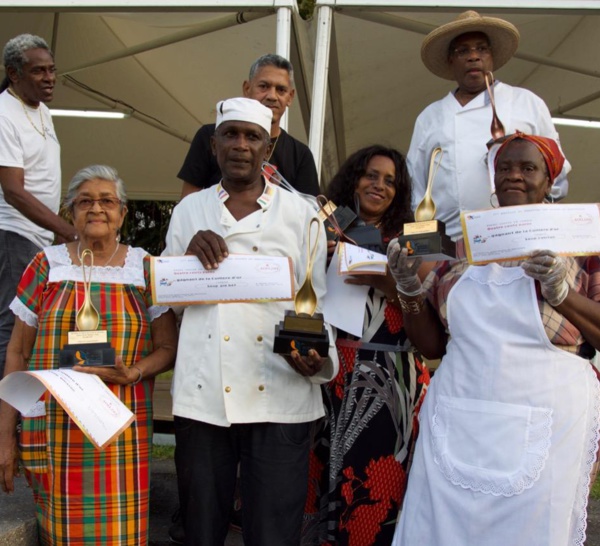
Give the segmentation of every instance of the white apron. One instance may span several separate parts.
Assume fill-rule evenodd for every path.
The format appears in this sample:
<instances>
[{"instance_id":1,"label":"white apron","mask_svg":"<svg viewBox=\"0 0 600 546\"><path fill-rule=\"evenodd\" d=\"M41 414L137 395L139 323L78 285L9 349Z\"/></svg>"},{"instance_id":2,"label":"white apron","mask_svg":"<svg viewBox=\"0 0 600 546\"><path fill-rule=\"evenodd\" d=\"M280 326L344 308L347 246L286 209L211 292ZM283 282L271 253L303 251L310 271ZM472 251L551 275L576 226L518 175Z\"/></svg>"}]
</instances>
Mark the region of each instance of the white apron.
<instances>
[{"instance_id":1,"label":"white apron","mask_svg":"<svg viewBox=\"0 0 600 546\"><path fill-rule=\"evenodd\" d=\"M595 456L599 433L600 386L588 361L553 346L545 333L536 299L534 282L519 268L491 264L481 267L470 267L452 289L448 298L448 321L451 335L446 354L430 385L420 416L421 427L401 517L394 538L394 546L581 546L585 539L586 510L590 472Z\"/></svg>"}]
</instances>

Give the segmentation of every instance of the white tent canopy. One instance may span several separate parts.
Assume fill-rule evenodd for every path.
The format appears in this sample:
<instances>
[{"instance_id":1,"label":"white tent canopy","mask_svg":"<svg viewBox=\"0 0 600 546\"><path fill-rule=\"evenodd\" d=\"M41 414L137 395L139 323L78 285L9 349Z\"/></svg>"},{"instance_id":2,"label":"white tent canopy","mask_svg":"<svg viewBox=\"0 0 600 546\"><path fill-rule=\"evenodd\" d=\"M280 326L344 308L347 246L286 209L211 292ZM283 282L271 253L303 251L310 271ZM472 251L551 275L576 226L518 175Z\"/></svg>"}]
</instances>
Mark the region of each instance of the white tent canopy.
<instances>
[{"instance_id":1,"label":"white tent canopy","mask_svg":"<svg viewBox=\"0 0 600 546\"><path fill-rule=\"evenodd\" d=\"M52 43L61 79L55 93L54 108L116 108L133 114L123 121L56 118L55 123L62 147L63 182L67 181L77 169L95 162L115 166L123 176L131 198L177 199L182 185L176 176L195 132L201 124L213 122L216 101L239 94L250 64L260 55L273 51L289 57L295 65L297 94L289 116L288 132L310 144L316 157L322 159L322 181L326 182L345 156L361 146L378 142L407 151L415 118L426 105L447 93L453 85L430 74L420 62L419 50L424 34L467 8L505 18L517 25L522 36L518 55L495 75L507 83L529 88L544 99L554 113L600 119L600 62L596 53L600 22L600 0L546 0L449 2L320 0L312 22L299 19L294 0L216 1L149 1L0 1L0 43L24 31L39 34ZM559 127L562 145L573 166L569 201L600 201L600 187L595 180L600 168L600 130Z\"/></svg>"}]
</instances>

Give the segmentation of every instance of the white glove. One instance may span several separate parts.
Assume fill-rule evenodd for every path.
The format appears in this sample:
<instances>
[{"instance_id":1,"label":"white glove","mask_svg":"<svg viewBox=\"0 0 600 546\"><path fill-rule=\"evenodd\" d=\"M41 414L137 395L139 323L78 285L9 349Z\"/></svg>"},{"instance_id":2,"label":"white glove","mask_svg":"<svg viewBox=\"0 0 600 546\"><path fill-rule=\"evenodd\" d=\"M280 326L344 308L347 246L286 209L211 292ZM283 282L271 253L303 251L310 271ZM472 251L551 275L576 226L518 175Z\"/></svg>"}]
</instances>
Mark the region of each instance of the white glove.
<instances>
[{"instance_id":1,"label":"white glove","mask_svg":"<svg viewBox=\"0 0 600 546\"><path fill-rule=\"evenodd\" d=\"M388 262L388 266L393 277L396 282L396 287L397 291L407 296L417 296L423 292L422 284L417 274L417 272L422 262L422 258L418 257L414 258L408 258L408 249L400 247L397 237L389 243L387 252Z\"/></svg>"},{"instance_id":2,"label":"white glove","mask_svg":"<svg viewBox=\"0 0 600 546\"><path fill-rule=\"evenodd\" d=\"M560 305L568 295L569 286L566 280L567 274L567 268L565 260L550 250L539 250L532 253L521 265L527 275L540 282L541 288L541 293L548 303L554 307Z\"/></svg>"}]
</instances>

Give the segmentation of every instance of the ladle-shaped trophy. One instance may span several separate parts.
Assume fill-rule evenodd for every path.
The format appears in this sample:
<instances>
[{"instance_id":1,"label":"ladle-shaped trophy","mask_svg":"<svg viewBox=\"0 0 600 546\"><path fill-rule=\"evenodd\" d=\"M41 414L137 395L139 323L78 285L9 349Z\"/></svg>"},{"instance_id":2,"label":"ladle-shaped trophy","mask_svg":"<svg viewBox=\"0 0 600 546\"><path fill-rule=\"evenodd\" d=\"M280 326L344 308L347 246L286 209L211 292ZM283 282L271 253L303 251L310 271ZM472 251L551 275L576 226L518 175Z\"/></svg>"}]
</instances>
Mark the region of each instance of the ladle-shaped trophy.
<instances>
[{"instance_id":1,"label":"ladle-shaped trophy","mask_svg":"<svg viewBox=\"0 0 600 546\"><path fill-rule=\"evenodd\" d=\"M323 314L315 312L317 307L318 300L312 281L312 275L318 243L318 237L321 221L317 218L313 218L308 227L308 246L306 275L305 280L296 294L294 302L294 310L285 311L284 319L275 328L275 334L273 351L278 354L289 355L293 350L298 350L301 355L306 356L310 349L314 349L320 356L324 357L328 356L329 338L327 330L324 325ZM316 234L313 240L312 233L314 224L317 228Z\"/></svg>"},{"instance_id":2,"label":"ladle-shaped trophy","mask_svg":"<svg viewBox=\"0 0 600 546\"><path fill-rule=\"evenodd\" d=\"M495 99L494 88L493 86L494 80L493 72L489 71L485 73L485 81L492 109L492 120L490 129L492 137L492 141L496 141L505 137L505 129L497 114Z\"/></svg>"},{"instance_id":3,"label":"ladle-shaped trophy","mask_svg":"<svg viewBox=\"0 0 600 546\"><path fill-rule=\"evenodd\" d=\"M436 146L431 155L426 190L423 198L415 210L415 222L404 224L403 234L398 238L400 245L407 248L409 255L420 256L426 261L432 261L453 259L456 255L455 244L446 234L444 222L435 219L436 206L432 197L432 191L433 183L443 155L443 150Z\"/></svg>"},{"instance_id":4,"label":"ladle-shaped trophy","mask_svg":"<svg viewBox=\"0 0 600 546\"><path fill-rule=\"evenodd\" d=\"M68 342L61 350L59 356L59 366L64 367L71 367L75 365L84 366L115 366L115 350L110 346L106 330L98 330L100 316L91 299L91 280L93 268L93 252L86 248L79 258L81 263L84 293L83 303L77 312L75 322L78 330L68 332ZM85 265L89 258L89 266Z\"/></svg>"}]
</instances>

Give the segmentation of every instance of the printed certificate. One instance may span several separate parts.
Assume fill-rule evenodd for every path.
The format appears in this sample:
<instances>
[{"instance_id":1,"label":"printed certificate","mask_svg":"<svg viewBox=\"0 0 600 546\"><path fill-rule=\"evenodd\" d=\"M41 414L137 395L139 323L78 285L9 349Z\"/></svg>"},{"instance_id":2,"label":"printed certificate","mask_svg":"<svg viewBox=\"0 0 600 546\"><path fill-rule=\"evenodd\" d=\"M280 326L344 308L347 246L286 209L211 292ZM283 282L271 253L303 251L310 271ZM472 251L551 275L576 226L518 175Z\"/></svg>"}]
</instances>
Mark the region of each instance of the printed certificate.
<instances>
[{"instance_id":1,"label":"printed certificate","mask_svg":"<svg viewBox=\"0 0 600 546\"><path fill-rule=\"evenodd\" d=\"M292 261L289 257L230 254L219 266L216 270L206 270L196 256L160 257L152 257L152 289L154 304L171 305L206 304L224 303L292 300L295 293Z\"/></svg>"},{"instance_id":2,"label":"printed certificate","mask_svg":"<svg viewBox=\"0 0 600 546\"><path fill-rule=\"evenodd\" d=\"M525 258L534 250L548 249L563 255L578 256L600 254L600 211L597 204L540 204L497 208L493 209L460 213L468 261L473 264L482 264L490 262Z\"/></svg>"},{"instance_id":3,"label":"printed certificate","mask_svg":"<svg viewBox=\"0 0 600 546\"><path fill-rule=\"evenodd\" d=\"M45 408L37 401L47 389L51 393L86 436L98 449L102 450L120 435L135 419L134 415L104 383L98 376L79 372L64 367L56 370L21 371L8 374L0 383L0 397L24 415L37 416L45 414Z\"/></svg>"},{"instance_id":4,"label":"printed certificate","mask_svg":"<svg viewBox=\"0 0 600 546\"><path fill-rule=\"evenodd\" d=\"M385 275L387 267L387 256L346 242L340 242L338 246L339 260L339 275L376 274Z\"/></svg>"}]
</instances>

